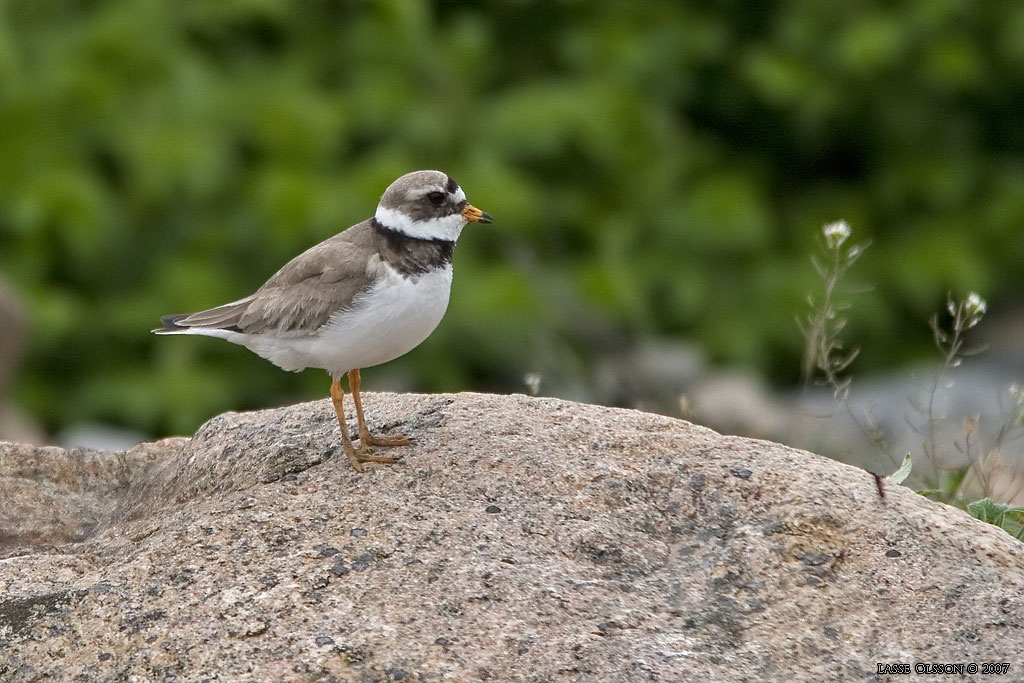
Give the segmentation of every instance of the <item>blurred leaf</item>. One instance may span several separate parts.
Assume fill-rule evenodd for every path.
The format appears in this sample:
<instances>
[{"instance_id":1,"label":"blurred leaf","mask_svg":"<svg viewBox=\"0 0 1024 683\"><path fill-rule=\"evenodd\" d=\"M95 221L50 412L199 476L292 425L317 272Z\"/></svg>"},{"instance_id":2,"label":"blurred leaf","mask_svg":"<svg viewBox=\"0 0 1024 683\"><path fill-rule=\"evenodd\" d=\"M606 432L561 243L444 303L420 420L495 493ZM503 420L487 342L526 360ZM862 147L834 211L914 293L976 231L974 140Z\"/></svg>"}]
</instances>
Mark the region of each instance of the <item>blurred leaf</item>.
<instances>
[{"instance_id":1,"label":"blurred leaf","mask_svg":"<svg viewBox=\"0 0 1024 683\"><path fill-rule=\"evenodd\" d=\"M1024 540L1024 507L994 502L989 497L967 504L967 511L973 516L981 521L998 526L1012 535L1019 540Z\"/></svg>"},{"instance_id":2,"label":"blurred leaf","mask_svg":"<svg viewBox=\"0 0 1024 683\"><path fill-rule=\"evenodd\" d=\"M891 474L886 476L885 479L892 484L902 484L910 474L912 469L912 461L911 454L908 452L905 456L899 468Z\"/></svg>"}]
</instances>

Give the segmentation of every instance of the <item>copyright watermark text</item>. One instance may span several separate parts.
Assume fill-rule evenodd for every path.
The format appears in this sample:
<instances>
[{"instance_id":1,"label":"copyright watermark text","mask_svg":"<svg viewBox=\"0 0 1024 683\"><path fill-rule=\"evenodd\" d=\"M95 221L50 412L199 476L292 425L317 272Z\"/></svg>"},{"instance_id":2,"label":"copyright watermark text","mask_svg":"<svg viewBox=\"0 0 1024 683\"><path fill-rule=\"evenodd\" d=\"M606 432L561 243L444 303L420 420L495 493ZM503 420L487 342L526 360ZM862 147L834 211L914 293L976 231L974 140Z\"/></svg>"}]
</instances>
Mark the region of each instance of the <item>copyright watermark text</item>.
<instances>
[{"instance_id":1,"label":"copyright watermark text","mask_svg":"<svg viewBox=\"0 0 1024 683\"><path fill-rule=\"evenodd\" d=\"M970 662L948 663L920 662L914 663L894 662L892 663L877 663L876 674L881 675L963 675L967 674L996 675L1007 675L1012 665L1006 662L984 662L980 663Z\"/></svg>"}]
</instances>

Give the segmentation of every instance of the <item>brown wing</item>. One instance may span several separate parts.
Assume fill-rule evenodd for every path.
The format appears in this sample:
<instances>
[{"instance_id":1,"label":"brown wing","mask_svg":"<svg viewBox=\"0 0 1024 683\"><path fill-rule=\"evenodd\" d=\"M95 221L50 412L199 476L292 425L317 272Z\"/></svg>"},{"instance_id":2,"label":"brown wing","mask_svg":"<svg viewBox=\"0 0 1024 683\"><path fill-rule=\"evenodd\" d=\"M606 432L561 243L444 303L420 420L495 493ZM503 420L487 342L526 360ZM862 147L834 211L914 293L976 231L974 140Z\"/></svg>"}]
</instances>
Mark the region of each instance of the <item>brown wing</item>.
<instances>
[{"instance_id":1,"label":"brown wing","mask_svg":"<svg viewBox=\"0 0 1024 683\"><path fill-rule=\"evenodd\" d=\"M352 301L369 286L372 276L368 271L369 256L374 253L369 221L365 221L303 252L284 266L252 295L231 303L185 316L167 316L163 323L169 328L196 327L231 329L249 334L272 333L298 335L311 333L327 322L334 313L351 305Z\"/></svg>"}]
</instances>

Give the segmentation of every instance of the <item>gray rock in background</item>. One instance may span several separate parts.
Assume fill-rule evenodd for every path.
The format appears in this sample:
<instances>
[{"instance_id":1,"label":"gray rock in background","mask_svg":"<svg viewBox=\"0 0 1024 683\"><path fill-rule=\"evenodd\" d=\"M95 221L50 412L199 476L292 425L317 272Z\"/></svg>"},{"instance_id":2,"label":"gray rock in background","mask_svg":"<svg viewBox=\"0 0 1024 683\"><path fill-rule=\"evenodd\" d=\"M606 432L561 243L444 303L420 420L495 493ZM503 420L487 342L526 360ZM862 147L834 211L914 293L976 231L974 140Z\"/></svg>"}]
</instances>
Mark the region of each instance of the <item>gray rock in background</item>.
<instances>
[{"instance_id":1,"label":"gray rock in background","mask_svg":"<svg viewBox=\"0 0 1024 683\"><path fill-rule=\"evenodd\" d=\"M796 399L789 411L784 436L785 442L883 473L894 472L904 454L911 453L915 463L910 484L922 488L934 480L936 468L950 470L987 458L981 470L990 480L982 484L970 473L966 496L979 498L987 495L1004 502L1024 503L1024 486L1017 482L1024 467L1024 430L1016 418L1019 411L1009 391L1011 383L1024 384L1006 365L972 359L960 367L943 372L935 385L935 367L923 366L917 370L855 379L851 387L848 412L837 405L830 391L815 389ZM876 430L885 454L864 434L863 428ZM925 443L934 450L934 463L925 454Z\"/></svg>"},{"instance_id":2,"label":"gray rock in background","mask_svg":"<svg viewBox=\"0 0 1024 683\"><path fill-rule=\"evenodd\" d=\"M366 394L367 417L373 429L404 431L415 439L396 466L372 465L357 475L339 453L337 427L328 401L214 418L191 439L166 440L120 453L42 450L0 444L0 500L18 489L25 508L16 525L0 517L6 559L0 559L0 680L204 680L823 681L876 680L877 662L1011 662L1010 681L1024 674L1024 546L1000 530L894 485L883 500L866 472L778 444L733 437L653 414L520 396ZM66 500L61 523L48 514L46 501ZM96 520L91 531L74 524L75 514Z\"/></svg>"},{"instance_id":3,"label":"gray rock in background","mask_svg":"<svg viewBox=\"0 0 1024 683\"><path fill-rule=\"evenodd\" d=\"M95 450L128 450L135 445L153 437L137 430L96 422L79 422L71 424L57 432L53 438L54 443L65 448L83 447Z\"/></svg>"}]
</instances>

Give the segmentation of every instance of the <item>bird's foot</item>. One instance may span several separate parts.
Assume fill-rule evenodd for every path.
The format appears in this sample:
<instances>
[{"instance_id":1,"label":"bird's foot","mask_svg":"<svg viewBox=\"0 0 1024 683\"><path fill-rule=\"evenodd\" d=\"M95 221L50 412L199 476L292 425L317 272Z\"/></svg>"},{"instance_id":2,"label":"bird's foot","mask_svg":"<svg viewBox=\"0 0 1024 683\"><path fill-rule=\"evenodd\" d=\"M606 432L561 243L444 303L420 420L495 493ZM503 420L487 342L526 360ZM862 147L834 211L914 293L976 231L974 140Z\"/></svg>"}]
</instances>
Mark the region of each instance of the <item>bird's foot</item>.
<instances>
[{"instance_id":1,"label":"bird's foot","mask_svg":"<svg viewBox=\"0 0 1024 683\"><path fill-rule=\"evenodd\" d=\"M386 464L396 464L398 461L397 457L377 454L368 447L364 446L356 451L356 457L361 462L370 462Z\"/></svg>"},{"instance_id":2,"label":"bird's foot","mask_svg":"<svg viewBox=\"0 0 1024 683\"><path fill-rule=\"evenodd\" d=\"M384 464L396 464L399 460L392 456L379 455L373 452L368 446L363 445L357 449L350 447L345 449L345 453L354 469L358 472L363 472L362 463L370 462Z\"/></svg>"},{"instance_id":3,"label":"bird's foot","mask_svg":"<svg viewBox=\"0 0 1024 683\"><path fill-rule=\"evenodd\" d=\"M367 432L365 433L360 433L360 441L365 446L393 447L408 446L411 442L407 436L399 434L391 435L383 435L375 436Z\"/></svg>"}]
</instances>

